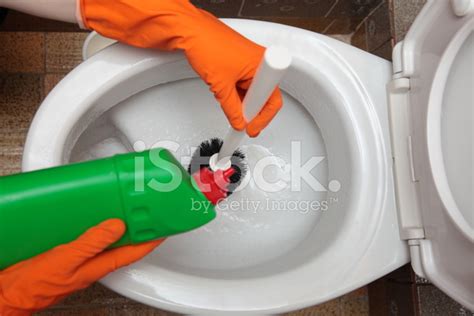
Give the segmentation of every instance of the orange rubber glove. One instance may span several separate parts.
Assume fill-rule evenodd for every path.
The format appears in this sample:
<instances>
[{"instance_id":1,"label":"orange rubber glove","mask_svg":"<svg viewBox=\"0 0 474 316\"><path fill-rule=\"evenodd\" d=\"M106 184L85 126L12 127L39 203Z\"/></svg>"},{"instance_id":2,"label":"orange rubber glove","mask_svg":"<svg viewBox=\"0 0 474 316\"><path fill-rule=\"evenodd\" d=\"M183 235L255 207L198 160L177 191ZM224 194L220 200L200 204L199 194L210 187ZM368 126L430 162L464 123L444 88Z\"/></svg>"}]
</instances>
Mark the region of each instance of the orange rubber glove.
<instances>
[{"instance_id":1,"label":"orange rubber glove","mask_svg":"<svg viewBox=\"0 0 474 316\"><path fill-rule=\"evenodd\" d=\"M258 135L262 129L266 127L282 106L282 100L279 88L275 91L257 117L247 124L243 115L241 99L248 88L264 53L264 48L254 43L230 28L206 11L196 8L187 0L80 0L80 9L83 23L86 28L93 29L105 36L134 46L146 48L154 48L167 51L179 49L183 50L193 68L208 85L223 108L224 112L233 128L239 130L246 129L249 136L254 137Z\"/></svg>"},{"instance_id":2,"label":"orange rubber glove","mask_svg":"<svg viewBox=\"0 0 474 316\"><path fill-rule=\"evenodd\" d=\"M56 303L70 294L78 290L83 289L115 270L119 268L135 262L149 253L163 241L161 240L130 246L126 246L105 251L107 247L119 239L125 231L125 224L119 219L110 219L88 230L76 240L70 243L62 245L28 260L23 261L0 272L0 316L6 316L29 315L34 312L45 308Z\"/></svg>"}]
</instances>

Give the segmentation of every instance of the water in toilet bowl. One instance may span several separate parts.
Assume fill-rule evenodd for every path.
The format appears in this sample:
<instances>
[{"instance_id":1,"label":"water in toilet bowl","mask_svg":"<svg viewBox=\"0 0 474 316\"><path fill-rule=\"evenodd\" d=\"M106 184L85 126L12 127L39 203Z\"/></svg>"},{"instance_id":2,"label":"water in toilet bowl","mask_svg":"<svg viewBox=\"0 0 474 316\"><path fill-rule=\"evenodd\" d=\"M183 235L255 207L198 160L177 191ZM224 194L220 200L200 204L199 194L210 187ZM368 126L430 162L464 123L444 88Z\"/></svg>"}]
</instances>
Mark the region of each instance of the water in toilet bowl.
<instances>
[{"instance_id":1,"label":"water in toilet bowl","mask_svg":"<svg viewBox=\"0 0 474 316\"><path fill-rule=\"evenodd\" d=\"M179 265L195 269L237 269L259 265L274 259L288 252L299 244L315 226L320 215L327 207L324 202L316 201L310 190L303 190L299 192L291 192L290 176L290 164L282 159L273 155L268 149L260 145L250 145L241 147L248 159L249 172L236 192L217 207L218 216L213 222L195 231L172 238L164 244L156 255L174 265ZM258 163L266 160L272 163L262 171ZM261 175L265 179L266 185L261 185ZM201 254L197 257L196 250ZM220 260L215 260L217 255Z\"/></svg>"},{"instance_id":2,"label":"water in toilet bowl","mask_svg":"<svg viewBox=\"0 0 474 316\"><path fill-rule=\"evenodd\" d=\"M297 160L303 163L314 157L322 157L321 162L315 166L311 172L323 185L327 185L327 166L325 147L321 134L314 120L301 104L288 94L284 94L285 106L272 123L258 138L250 139L240 148L245 152L250 171L240 186L229 199L218 206L218 216L213 222L195 231L170 238L154 253L144 259L164 267L203 274L207 271L244 269L261 265L285 255L298 246L316 227L321 214L327 209L326 192L316 190L302 180L300 188L292 188L292 164ZM215 136L222 136L229 126L219 106L206 86L197 78L157 86L134 95L112 109L86 130L77 143L71 158L95 157L122 151L126 148L143 149L156 146L168 147L177 157L186 166L194 149L202 140ZM286 128L286 126L298 126L298 128ZM92 138L97 138L95 144Z\"/></svg>"}]
</instances>

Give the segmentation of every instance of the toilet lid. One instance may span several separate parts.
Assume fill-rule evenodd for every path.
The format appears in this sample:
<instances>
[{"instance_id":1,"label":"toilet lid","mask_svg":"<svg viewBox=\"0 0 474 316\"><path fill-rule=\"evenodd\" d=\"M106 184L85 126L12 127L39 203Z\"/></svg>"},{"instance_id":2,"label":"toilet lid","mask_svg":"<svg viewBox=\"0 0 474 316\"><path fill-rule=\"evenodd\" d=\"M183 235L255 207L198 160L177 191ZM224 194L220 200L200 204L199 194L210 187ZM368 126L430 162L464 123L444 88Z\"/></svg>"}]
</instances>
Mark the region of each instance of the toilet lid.
<instances>
[{"instance_id":1,"label":"toilet lid","mask_svg":"<svg viewBox=\"0 0 474 316\"><path fill-rule=\"evenodd\" d=\"M420 252L421 270L428 279L456 300L467 307L474 308L474 246L473 169L474 48L474 0L461 1L434 0L428 1L404 40L401 49L401 59L394 61L395 72L410 79L409 105L414 177L417 184L417 191L425 239L420 240Z\"/></svg>"}]
</instances>

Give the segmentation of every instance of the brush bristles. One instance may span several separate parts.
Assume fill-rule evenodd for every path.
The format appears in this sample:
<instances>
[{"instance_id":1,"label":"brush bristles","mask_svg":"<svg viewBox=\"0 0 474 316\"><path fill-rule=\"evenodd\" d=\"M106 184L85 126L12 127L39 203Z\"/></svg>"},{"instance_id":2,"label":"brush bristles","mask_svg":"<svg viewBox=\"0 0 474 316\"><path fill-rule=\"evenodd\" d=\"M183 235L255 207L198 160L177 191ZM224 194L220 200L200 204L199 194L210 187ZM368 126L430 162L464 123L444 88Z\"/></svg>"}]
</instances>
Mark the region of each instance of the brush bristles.
<instances>
[{"instance_id":1,"label":"brush bristles","mask_svg":"<svg viewBox=\"0 0 474 316\"><path fill-rule=\"evenodd\" d=\"M192 156L190 164L188 168L188 173L193 174L199 170L204 167L210 168L209 163L210 157L219 152L223 144L223 140L218 138L212 138L201 143ZM230 183L228 187L228 194L230 195L238 186L243 178L246 174L247 170L247 166L245 162L245 154L238 149L231 155L231 168L233 168L235 172L230 178Z\"/></svg>"}]
</instances>

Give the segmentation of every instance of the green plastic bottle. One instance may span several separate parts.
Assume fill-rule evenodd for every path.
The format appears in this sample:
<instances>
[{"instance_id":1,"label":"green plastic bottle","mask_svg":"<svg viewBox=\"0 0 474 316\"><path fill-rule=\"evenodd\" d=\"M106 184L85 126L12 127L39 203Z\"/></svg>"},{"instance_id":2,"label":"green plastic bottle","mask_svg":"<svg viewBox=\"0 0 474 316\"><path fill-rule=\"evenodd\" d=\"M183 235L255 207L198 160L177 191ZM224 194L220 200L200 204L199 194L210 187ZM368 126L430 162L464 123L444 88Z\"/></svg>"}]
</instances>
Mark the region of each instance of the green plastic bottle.
<instances>
[{"instance_id":1,"label":"green plastic bottle","mask_svg":"<svg viewBox=\"0 0 474 316\"><path fill-rule=\"evenodd\" d=\"M193 179L169 151L159 148L138 153L130 153L107 158L8 176L0 178L0 270L21 261L37 255L58 245L74 240L88 229L107 219L114 218L122 219L126 223L127 229L123 237L112 246L113 247L144 242L188 231L200 227L216 217L214 206L198 188Z\"/></svg>"}]
</instances>

